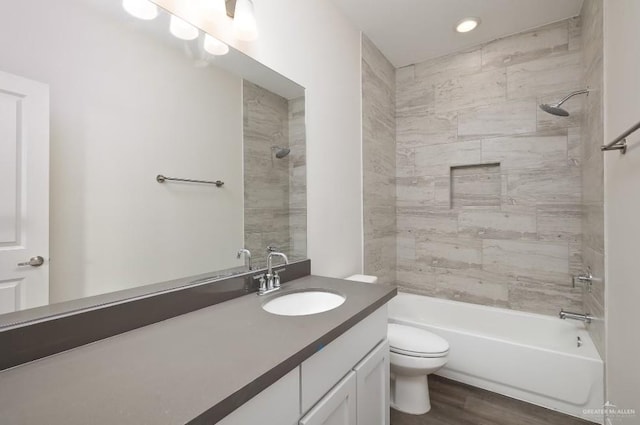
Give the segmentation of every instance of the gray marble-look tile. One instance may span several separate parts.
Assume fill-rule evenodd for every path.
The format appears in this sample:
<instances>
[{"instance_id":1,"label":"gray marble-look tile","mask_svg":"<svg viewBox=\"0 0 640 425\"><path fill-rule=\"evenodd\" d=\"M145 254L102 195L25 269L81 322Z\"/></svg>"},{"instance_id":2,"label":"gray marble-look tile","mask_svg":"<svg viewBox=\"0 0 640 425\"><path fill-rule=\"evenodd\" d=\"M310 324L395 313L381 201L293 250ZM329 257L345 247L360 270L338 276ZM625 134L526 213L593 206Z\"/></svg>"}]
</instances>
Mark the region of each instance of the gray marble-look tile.
<instances>
[{"instance_id":1,"label":"gray marble-look tile","mask_svg":"<svg viewBox=\"0 0 640 425\"><path fill-rule=\"evenodd\" d=\"M414 261L416 258L416 242L415 237L413 234L406 232L398 232L396 235L396 250L397 258L408 261Z\"/></svg>"},{"instance_id":2,"label":"gray marble-look tile","mask_svg":"<svg viewBox=\"0 0 640 425\"><path fill-rule=\"evenodd\" d=\"M526 278L521 278L509 285L509 307L516 310L535 311L541 314L553 315L557 315L561 309L572 311L581 311L582 307L582 296L580 290L576 290L566 286L549 284L543 284L538 281L532 281Z\"/></svg>"},{"instance_id":3,"label":"gray marble-look tile","mask_svg":"<svg viewBox=\"0 0 640 425\"><path fill-rule=\"evenodd\" d=\"M583 142L580 127L572 127L567 129L567 157L569 166L580 167L583 161Z\"/></svg>"},{"instance_id":4,"label":"gray marble-look tile","mask_svg":"<svg viewBox=\"0 0 640 425\"><path fill-rule=\"evenodd\" d=\"M406 148L398 146L396 148L396 177L398 178L409 177L414 176L415 164L415 150L412 148Z\"/></svg>"},{"instance_id":5,"label":"gray marble-look tile","mask_svg":"<svg viewBox=\"0 0 640 425\"><path fill-rule=\"evenodd\" d=\"M559 277L568 277L569 268L568 247L567 243L528 241L500 240L488 240L483 240L483 255L484 261L483 266L485 270L514 277L525 276L530 277L538 277L543 280L553 274L555 278Z\"/></svg>"},{"instance_id":6,"label":"gray marble-look tile","mask_svg":"<svg viewBox=\"0 0 640 425\"><path fill-rule=\"evenodd\" d=\"M456 77L452 77L435 85L435 106L434 108L436 112L447 112L466 108L482 106L495 103L503 102L506 98L506 93L505 89L507 82L506 77L506 73L504 69L497 69ZM472 96L468 95L473 92Z\"/></svg>"},{"instance_id":7,"label":"gray marble-look tile","mask_svg":"<svg viewBox=\"0 0 640 425\"><path fill-rule=\"evenodd\" d=\"M443 113L437 113L422 109L424 110L402 111L398 111L396 118L396 140L399 147L413 147L455 142L457 138L457 113L453 112Z\"/></svg>"},{"instance_id":8,"label":"gray marble-look tile","mask_svg":"<svg viewBox=\"0 0 640 425\"><path fill-rule=\"evenodd\" d=\"M536 131L536 115L537 105L535 99L525 99L468 109L459 112L458 117L458 137L461 139L474 139L516 135L519 134L532 133Z\"/></svg>"},{"instance_id":9,"label":"gray marble-look tile","mask_svg":"<svg viewBox=\"0 0 640 425\"><path fill-rule=\"evenodd\" d=\"M415 206L425 206L434 204L435 196L435 178L431 177L400 177L396 179L396 205L401 206L406 206L410 207Z\"/></svg>"},{"instance_id":10,"label":"gray marble-look tile","mask_svg":"<svg viewBox=\"0 0 640 425\"><path fill-rule=\"evenodd\" d=\"M488 43L482 47L482 60L483 70L492 67L501 67L529 61L548 56L555 52L568 50L569 40L569 30L567 20L557 23L538 28L534 30L499 39Z\"/></svg>"},{"instance_id":11,"label":"gray marble-look tile","mask_svg":"<svg viewBox=\"0 0 640 425\"><path fill-rule=\"evenodd\" d=\"M416 255L419 260L433 267L453 269L482 269L482 241L465 238L424 235L418 237L416 241Z\"/></svg>"},{"instance_id":12,"label":"gray marble-look tile","mask_svg":"<svg viewBox=\"0 0 640 425\"><path fill-rule=\"evenodd\" d=\"M396 142L396 71L392 65L369 39L363 35L362 40L362 68L363 170L364 273L378 276L381 283L393 283L396 279L396 264L397 260L396 245ZM419 95L406 100L407 104L423 106Z\"/></svg>"},{"instance_id":13,"label":"gray marble-look tile","mask_svg":"<svg viewBox=\"0 0 640 425\"><path fill-rule=\"evenodd\" d=\"M567 163L567 135L544 135L532 134L488 139L482 140L482 162L499 162L501 170L521 170L533 168L538 169L543 169L547 167L565 167Z\"/></svg>"},{"instance_id":14,"label":"gray marble-look tile","mask_svg":"<svg viewBox=\"0 0 640 425\"><path fill-rule=\"evenodd\" d=\"M564 90L568 92L583 88L581 52L568 52L567 54L545 57L535 60L514 65L507 67L507 93L508 99L528 98L533 96L538 97Z\"/></svg>"},{"instance_id":15,"label":"gray marble-look tile","mask_svg":"<svg viewBox=\"0 0 640 425\"><path fill-rule=\"evenodd\" d=\"M568 30L569 38L568 49L571 51L580 51L583 45L582 40L582 16L571 18L568 21Z\"/></svg>"},{"instance_id":16,"label":"gray marble-look tile","mask_svg":"<svg viewBox=\"0 0 640 425\"><path fill-rule=\"evenodd\" d=\"M536 170L515 171L508 175L508 186L505 203L515 205L536 205L542 203L547 204L560 203L558 204L577 203L581 203L581 177L579 169L563 167L565 168L543 168Z\"/></svg>"},{"instance_id":17,"label":"gray marble-look tile","mask_svg":"<svg viewBox=\"0 0 640 425\"><path fill-rule=\"evenodd\" d=\"M435 268L435 296L442 298L465 302L500 307L508 307L508 285L504 279L482 270L472 269L459 269Z\"/></svg>"},{"instance_id":18,"label":"gray marble-look tile","mask_svg":"<svg viewBox=\"0 0 640 425\"><path fill-rule=\"evenodd\" d=\"M555 204L547 205L541 204L536 207L537 219L537 230L539 239L545 241L573 242L576 243L581 241L582 235L582 206L578 203L574 204Z\"/></svg>"},{"instance_id":19,"label":"gray marble-look tile","mask_svg":"<svg viewBox=\"0 0 640 425\"><path fill-rule=\"evenodd\" d=\"M470 50L456 53L440 57L414 65L415 79L420 80L428 80L435 84L445 81L453 77L460 77L481 72L482 64L482 52L480 48Z\"/></svg>"},{"instance_id":20,"label":"gray marble-look tile","mask_svg":"<svg viewBox=\"0 0 640 425\"><path fill-rule=\"evenodd\" d=\"M481 160L481 143L478 139L474 141L457 142L453 143L418 147L415 150L415 175L428 176L445 176L450 174L451 167L478 164Z\"/></svg>"},{"instance_id":21,"label":"gray marble-look tile","mask_svg":"<svg viewBox=\"0 0 640 425\"><path fill-rule=\"evenodd\" d=\"M536 214L522 214L499 211L467 210L462 210L459 215L459 222L458 226L460 235L471 237L477 239L507 239L511 240L520 239L537 239Z\"/></svg>"},{"instance_id":22,"label":"gray marble-look tile","mask_svg":"<svg viewBox=\"0 0 640 425\"><path fill-rule=\"evenodd\" d=\"M441 211L433 210L423 207L397 207L397 227L398 231L411 233L415 235L430 234L434 235L438 234L445 235L457 235L458 231L457 214L450 211Z\"/></svg>"}]
</instances>

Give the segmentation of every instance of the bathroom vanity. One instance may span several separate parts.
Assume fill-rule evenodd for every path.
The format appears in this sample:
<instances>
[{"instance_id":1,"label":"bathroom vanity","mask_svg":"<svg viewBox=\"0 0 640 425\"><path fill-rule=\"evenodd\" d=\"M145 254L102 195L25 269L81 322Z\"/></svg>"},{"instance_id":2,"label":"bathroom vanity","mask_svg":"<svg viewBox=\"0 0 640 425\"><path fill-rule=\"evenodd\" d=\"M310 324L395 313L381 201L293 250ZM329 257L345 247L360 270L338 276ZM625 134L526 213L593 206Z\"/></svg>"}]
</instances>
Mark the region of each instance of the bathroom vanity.
<instances>
[{"instance_id":1,"label":"bathroom vanity","mask_svg":"<svg viewBox=\"0 0 640 425\"><path fill-rule=\"evenodd\" d=\"M387 317L386 304L396 293L396 288L313 276L307 276L284 284L280 291L262 297L253 293L96 342L0 372L0 408L3 424L45 423L52 424L144 424L220 423L225 425L254 423L273 424L358 424L388 423L388 350L386 340ZM333 310L306 316L281 316L266 312L262 306L273 298L291 292L310 290L327 291L345 296L345 302Z\"/></svg>"}]
</instances>

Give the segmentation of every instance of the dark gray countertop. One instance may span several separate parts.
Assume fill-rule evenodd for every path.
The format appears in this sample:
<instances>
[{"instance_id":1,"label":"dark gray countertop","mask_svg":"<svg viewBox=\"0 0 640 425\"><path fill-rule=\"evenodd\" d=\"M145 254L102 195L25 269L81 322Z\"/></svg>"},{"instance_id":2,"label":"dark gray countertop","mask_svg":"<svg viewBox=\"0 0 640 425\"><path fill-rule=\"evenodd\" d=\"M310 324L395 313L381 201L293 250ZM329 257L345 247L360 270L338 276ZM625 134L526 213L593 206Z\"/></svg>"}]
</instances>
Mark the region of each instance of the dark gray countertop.
<instances>
[{"instance_id":1,"label":"dark gray countertop","mask_svg":"<svg viewBox=\"0 0 640 425\"><path fill-rule=\"evenodd\" d=\"M366 284L322 277L310 276L284 284L280 292L261 297L251 294L26 364L0 372L0 421L3 425L26 424L68 425L183 424L191 421L211 423L222 418L285 374L388 301L397 293L395 287ZM291 291L310 288L328 289L346 296L346 303L331 311L309 316L289 317L273 315L264 311L260 305L275 296Z\"/></svg>"}]
</instances>

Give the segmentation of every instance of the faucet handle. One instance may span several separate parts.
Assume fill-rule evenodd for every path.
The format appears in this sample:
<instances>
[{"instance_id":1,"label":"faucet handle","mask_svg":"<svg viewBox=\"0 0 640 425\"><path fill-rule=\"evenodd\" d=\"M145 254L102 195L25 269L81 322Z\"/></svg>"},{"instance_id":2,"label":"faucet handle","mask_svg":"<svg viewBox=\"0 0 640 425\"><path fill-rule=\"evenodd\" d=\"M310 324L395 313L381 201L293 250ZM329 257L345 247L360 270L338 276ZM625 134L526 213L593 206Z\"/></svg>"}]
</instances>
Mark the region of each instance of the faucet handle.
<instances>
[{"instance_id":1,"label":"faucet handle","mask_svg":"<svg viewBox=\"0 0 640 425\"><path fill-rule=\"evenodd\" d=\"M262 293L267 290L267 282L265 278L265 273L253 276L253 279L259 281L259 293Z\"/></svg>"}]
</instances>

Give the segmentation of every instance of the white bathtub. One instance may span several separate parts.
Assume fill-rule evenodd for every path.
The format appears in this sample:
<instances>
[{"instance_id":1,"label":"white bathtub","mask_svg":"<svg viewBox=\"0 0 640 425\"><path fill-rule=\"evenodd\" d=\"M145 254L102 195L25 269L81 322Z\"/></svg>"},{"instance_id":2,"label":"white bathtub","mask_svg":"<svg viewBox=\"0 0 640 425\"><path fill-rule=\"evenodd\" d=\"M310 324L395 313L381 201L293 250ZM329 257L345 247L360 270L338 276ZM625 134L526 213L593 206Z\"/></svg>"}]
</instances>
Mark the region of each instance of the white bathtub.
<instances>
[{"instance_id":1,"label":"white bathtub","mask_svg":"<svg viewBox=\"0 0 640 425\"><path fill-rule=\"evenodd\" d=\"M436 374L444 377L588 420L602 423L602 418L583 414L584 409L603 409L603 364L591 339L582 323L553 317L403 293L399 293L389 304L389 322L413 325L430 331L445 338L450 343L450 352L447 365ZM577 337L582 339L582 347L577 346Z\"/></svg>"}]
</instances>

